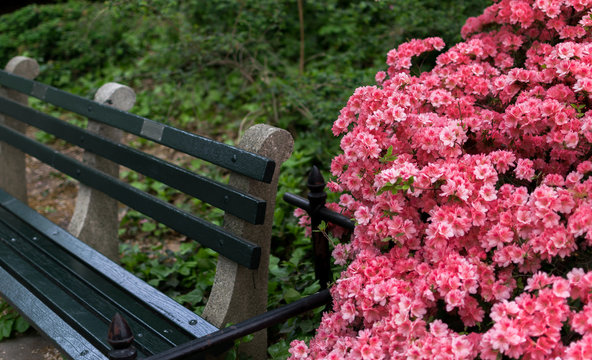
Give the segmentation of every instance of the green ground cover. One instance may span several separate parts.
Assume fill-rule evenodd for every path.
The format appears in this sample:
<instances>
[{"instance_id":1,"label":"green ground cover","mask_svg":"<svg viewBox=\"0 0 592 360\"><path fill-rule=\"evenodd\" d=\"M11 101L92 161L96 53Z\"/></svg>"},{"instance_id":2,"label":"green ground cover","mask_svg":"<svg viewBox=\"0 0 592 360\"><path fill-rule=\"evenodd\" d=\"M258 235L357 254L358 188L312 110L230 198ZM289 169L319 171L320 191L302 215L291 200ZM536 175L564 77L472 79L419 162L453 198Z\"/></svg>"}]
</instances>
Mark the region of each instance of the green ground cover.
<instances>
[{"instance_id":1,"label":"green ground cover","mask_svg":"<svg viewBox=\"0 0 592 360\"><path fill-rule=\"evenodd\" d=\"M460 28L468 16L478 15L491 1L417 0L378 1L218 0L117 0L102 2L73 0L52 5L30 6L0 17L0 63L4 64L13 56L24 55L36 58L41 65L39 80L68 91L90 97L105 82L114 81L129 85L137 92L138 100L132 112L233 144L245 129L256 123L266 123L290 130L295 138L295 153L282 169L278 197L286 192L303 193L305 175L313 163L328 171L330 160L338 150L338 140L331 135L330 128L346 100L357 86L374 83L374 73L384 69L385 53L402 42L417 37L440 36L449 46L460 40ZM129 269L189 307L200 310L212 284L215 259L211 252L192 243L183 243L178 251L164 251L162 240L173 234L130 210L123 219L120 234L128 242L122 243L122 262ZM270 266L269 307L274 308L315 292L319 288L312 277L311 246L291 215L292 209L279 200L274 219L273 252ZM285 323L269 331L270 358L286 358L288 341L310 337L321 316L318 312ZM123 173L128 182L145 187L162 198L173 201L177 195L151 180L143 183L131 173ZM26 327L10 313L0 319L0 339ZM413 71L430 69L436 57L432 54L417 60ZM220 222L221 213L207 211L200 203L191 205ZM143 246L132 239L148 238L151 246ZM49 143L55 140L39 132L40 138ZM149 143L138 141L134 146L149 147ZM204 168L202 163L196 163L189 166ZM33 106L43 106L33 101Z\"/></svg>"}]
</instances>

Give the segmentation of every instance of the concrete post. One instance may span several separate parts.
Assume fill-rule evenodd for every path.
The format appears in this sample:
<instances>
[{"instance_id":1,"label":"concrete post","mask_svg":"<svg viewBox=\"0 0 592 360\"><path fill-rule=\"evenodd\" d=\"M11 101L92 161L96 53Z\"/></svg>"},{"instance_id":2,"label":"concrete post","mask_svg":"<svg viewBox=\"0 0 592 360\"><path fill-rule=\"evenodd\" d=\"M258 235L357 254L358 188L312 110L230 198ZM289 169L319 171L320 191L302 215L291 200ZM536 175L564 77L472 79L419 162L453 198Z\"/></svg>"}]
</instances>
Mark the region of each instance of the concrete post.
<instances>
[{"instance_id":1,"label":"concrete post","mask_svg":"<svg viewBox=\"0 0 592 360\"><path fill-rule=\"evenodd\" d=\"M118 219L118 202L101 192L84 185L80 184L74 213L68 228L68 231L115 262L119 260ZM120 110L127 111L134 105L136 97L134 91L129 87L115 83L107 83L98 90L95 96L95 101L104 104L108 104ZM83 162L113 177L119 178L119 165L89 152L85 152L83 156ZM122 131L89 119L87 130L116 142L121 142Z\"/></svg>"},{"instance_id":2,"label":"concrete post","mask_svg":"<svg viewBox=\"0 0 592 360\"><path fill-rule=\"evenodd\" d=\"M27 204L27 187L25 165L25 155L20 150L16 149L9 145L0 142L0 187L21 201ZM22 56L18 56L11 59L5 67L5 71L30 79L34 79L39 73L39 64L33 59ZM28 105L28 96L13 90L0 88L0 95L17 102ZM8 126L20 132L26 132L26 124L4 115L0 114L0 123Z\"/></svg>"},{"instance_id":3,"label":"concrete post","mask_svg":"<svg viewBox=\"0 0 592 360\"><path fill-rule=\"evenodd\" d=\"M236 234L262 247L261 262L257 270L250 270L223 257L219 256L213 289L202 316L216 327L223 327L229 323L235 324L266 311L267 305L269 258L271 243L271 234L279 174L280 165L289 158L293 149L293 139L288 131L261 124L252 127L247 130L240 142L239 147L272 159L277 163L272 182L267 184L233 173L228 184L267 201L267 210L264 224L254 225L227 214L224 219L224 227ZM266 329L254 334L254 338L251 342L241 345L239 350L255 359L267 359L267 334Z\"/></svg>"}]
</instances>

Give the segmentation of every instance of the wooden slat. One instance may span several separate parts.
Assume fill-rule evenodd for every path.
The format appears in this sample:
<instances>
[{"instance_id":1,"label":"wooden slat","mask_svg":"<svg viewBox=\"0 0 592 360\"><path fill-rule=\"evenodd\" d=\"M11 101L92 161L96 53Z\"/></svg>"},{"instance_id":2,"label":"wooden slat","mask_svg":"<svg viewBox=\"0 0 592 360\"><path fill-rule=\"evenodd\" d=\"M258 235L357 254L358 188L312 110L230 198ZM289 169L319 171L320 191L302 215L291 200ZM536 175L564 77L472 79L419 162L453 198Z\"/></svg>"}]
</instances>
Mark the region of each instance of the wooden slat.
<instances>
[{"instance_id":1,"label":"wooden slat","mask_svg":"<svg viewBox=\"0 0 592 360\"><path fill-rule=\"evenodd\" d=\"M41 300L36 297L24 286L1 267L0 268L0 286L2 297L23 314L28 321L35 325L36 329L50 338L58 340L57 345L61 352L73 358L79 357L84 352L84 359L93 360L107 360L107 357L100 352L95 348L82 336L56 314Z\"/></svg>"},{"instance_id":2,"label":"wooden slat","mask_svg":"<svg viewBox=\"0 0 592 360\"><path fill-rule=\"evenodd\" d=\"M27 226L13 217L8 216L0 209L4 222L0 227L0 264L54 311L74 328L105 353L110 349L105 336L110 320L116 312L124 312L136 334L143 334L137 341L137 348L148 354L154 354L186 342L193 338L166 319L153 311L131 293L120 288L91 270L73 256L39 234L32 239L23 237L15 228L21 230Z\"/></svg>"}]
</instances>

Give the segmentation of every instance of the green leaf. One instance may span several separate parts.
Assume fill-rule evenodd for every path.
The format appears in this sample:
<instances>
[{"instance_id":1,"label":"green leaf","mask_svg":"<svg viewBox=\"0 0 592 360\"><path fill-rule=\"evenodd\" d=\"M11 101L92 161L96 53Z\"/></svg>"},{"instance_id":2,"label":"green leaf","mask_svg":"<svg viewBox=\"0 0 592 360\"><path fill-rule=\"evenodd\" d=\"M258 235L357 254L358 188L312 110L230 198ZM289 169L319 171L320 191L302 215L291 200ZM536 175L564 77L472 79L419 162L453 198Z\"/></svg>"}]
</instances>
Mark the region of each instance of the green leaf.
<instances>
[{"instance_id":1,"label":"green leaf","mask_svg":"<svg viewBox=\"0 0 592 360\"><path fill-rule=\"evenodd\" d=\"M270 356L272 360L286 359L290 355L288 351L290 347L288 342L285 341L287 340L282 339L282 340L268 347L268 353Z\"/></svg>"},{"instance_id":2,"label":"green leaf","mask_svg":"<svg viewBox=\"0 0 592 360\"><path fill-rule=\"evenodd\" d=\"M289 262L295 266L298 266L301 262L301 260L305 257L306 253L306 251L302 248L296 248L291 256Z\"/></svg>"},{"instance_id":3,"label":"green leaf","mask_svg":"<svg viewBox=\"0 0 592 360\"><path fill-rule=\"evenodd\" d=\"M141 228L142 231L147 232L153 232L156 228L157 227L156 224L150 221L149 221L142 223Z\"/></svg>"},{"instance_id":4,"label":"green leaf","mask_svg":"<svg viewBox=\"0 0 592 360\"><path fill-rule=\"evenodd\" d=\"M300 328L303 332L308 333L313 331L315 327L314 323L310 320L303 320L305 321L301 321L299 325Z\"/></svg>"},{"instance_id":5,"label":"green leaf","mask_svg":"<svg viewBox=\"0 0 592 360\"><path fill-rule=\"evenodd\" d=\"M193 251L195 250L195 243L193 242L185 242L180 244L179 253L183 255Z\"/></svg>"},{"instance_id":6,"label":"green leaf","mask_svg":"<svg viewBox=\"0 0 592 360\"><path fill-rule=\"evenodd\" d=\"M284 290L284 298L285 300L288 304L298 300L302 297L300 293L296 289L292 288L287 288L289 289Z\"/></svg>"},{"instance_id":7,"label":"green leaf","mask_svg":"<svg viewBox=\"0 0 592 360\"><path fill-rule=\"evenodd\" d=\"M16 320L14 326L15 330L20 333L24 333L25 332L30 328L30 324L21 316L19 316Z\"/></svg>"},{"instance_id":8,"label":"green leaf","mask_svg":"<svg viewBox=\"0 0 592 360\"><path fill-rule=\"evenodd\" d=\"M0 339L10 337L12 330L13 325L15 321L16 320L10 319L0 318Z\"/></svg>"},{"instance_id":9,"label":"green leaf","mask_svg":"<svg viewBox=\"0 0 592 360\"><path fill-rule=\"evenodd\" d=\"M203 300L204 294L202 290L198 288L196 288L188 293L183 295L178 296L174 299L178 302L182 304L186 304L187 303L192 305L192 306L198 303Z\"/></svg>"},{"instance_id":10,"label":"green leaf","mask_svg":"<svg viewBox=\"0 0 592 360\"><path fill-rule=\"evenodd\" d=\"M314 281L316 282L312 284L304 289L303 294L304 296L311 295L319 291L320 290L320 286L318 281Z\"/></svg>"},{"instance_id":11,"label":"green leaf","mask_svg":"<svg viewBox=\"0 0 592 360\"><path fill-rule=\"evenodd\" d=\"M395 161L398 157L397 155L393 155L393 147L392 145L387 149L387 153L382 157L379 160L380 163L387 163Z\"/></svg>"},{"instance_id":12,"label":"green leaf","mask_svg":"<svg viewBox=\"0 0 592 360\"><path fill-rule=\"evenodd\" d=\"M401 177L397 178L394 183L389 183L384 186L377 191L378 196L386 191L389 191L394 194L398 193L400 191L406 192L408 190L414 191L413 185L414 181L414 177L410 176L409 178L405 180Z\"/></svg>"},{"instance_id":13,"label":"green leaf","mask_svg":"<svg viewBox=\"0 0 592 360\"><path fill-rule=\"evenodd\" d=\"M163 279L167 277L176 270L173 269L173 268L162 265L158 265L158 266L153 267L150 271L151 274Z\"/></svg>"},{"instance_id":14,"label":"green leaf","mask_svg":"<svg viewBox=\"0 0 592 360\"><path fill-rule=\"evenodd\" d=\"M197 267L198 263L195 261L188 261L184 263L183 263L179 270L178 271L181 275L186 276L188 276L191 272L191 271Z\"/></svg>"}]
</instances>

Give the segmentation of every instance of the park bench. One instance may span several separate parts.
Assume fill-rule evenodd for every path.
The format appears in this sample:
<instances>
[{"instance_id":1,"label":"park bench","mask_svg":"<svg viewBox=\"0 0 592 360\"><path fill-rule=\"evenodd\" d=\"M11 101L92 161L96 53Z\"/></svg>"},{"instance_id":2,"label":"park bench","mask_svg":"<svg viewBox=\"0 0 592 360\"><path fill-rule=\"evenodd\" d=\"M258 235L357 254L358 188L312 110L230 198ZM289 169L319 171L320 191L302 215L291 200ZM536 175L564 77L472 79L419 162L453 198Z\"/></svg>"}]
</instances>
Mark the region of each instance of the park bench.
<instances>
[{"instance_id":1,"label":"park bench","mask_svg":"<svg viewBox=\"0 0 592 360\"><path fill-rule=\"evenodd\" d=\"M255 359L266 358L266 328L297 314L327 303L331 297L326 289L312 296L266 313L267 284L271 231L279 168L292 152L293 140L288 132L265 125L257 125L246 131L236 148L127 112L136 100L131 88L110 82L98 90L94 101L68 93L33 80L39 71L38 63L26 57L14 57L0 74L0 296L11 304L39 331L54 342L65 356L75 359L161 359L204 358L224 352L233 340L254 332L254 339L242 349ZM118 202L143 213L182 234L219 253L214 285L203 314L199 317L118 265L117 212ZM67 230L61 228L27 205L25 153L80 182L74 214ZM127 184L118 178L119 164L225 211L224 226L218 226ZM212 163L230 171L229 184L222 184L121 143L122 131L134 135ZM39 142L25 133L27 125L42 130L85 150L82 162ZM33 109L27 106L29 96L88 118L87 130Z\"/></svg>"}]
</instances>

